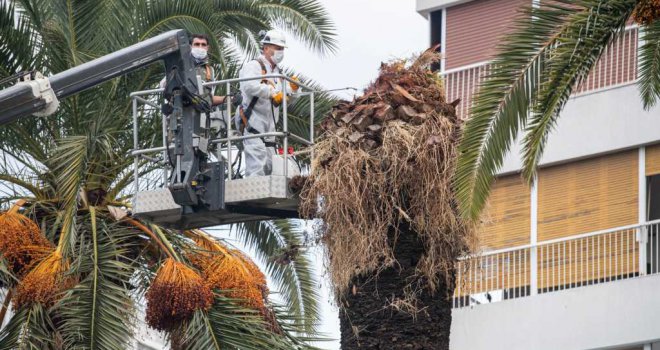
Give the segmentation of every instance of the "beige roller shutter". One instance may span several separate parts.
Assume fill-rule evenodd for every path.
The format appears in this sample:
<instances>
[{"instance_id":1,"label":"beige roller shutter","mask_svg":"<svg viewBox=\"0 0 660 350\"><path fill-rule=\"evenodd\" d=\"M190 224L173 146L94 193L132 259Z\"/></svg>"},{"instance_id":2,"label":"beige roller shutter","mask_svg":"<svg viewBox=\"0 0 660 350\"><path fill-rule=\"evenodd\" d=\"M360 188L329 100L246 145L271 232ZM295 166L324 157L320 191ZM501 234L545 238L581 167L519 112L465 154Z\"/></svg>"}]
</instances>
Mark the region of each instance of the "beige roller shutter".
<instances>
[{"instance_id":1,"label":"beige roller shutter","mask_svg":"<svg viewBox=\"0 0 660 350\"><path fill-rule=\"evenodd\" d=\"M511 175L498 178L494 183L489 198L482 216L482 223L478 230L479 244L482 250L488 251L530 244L530 189L522 180L520 175ZM520 288L515 292L522 295L522 289L530 277L528 265L529 259L529 251L517 251L513 253L491 256L482 260L470 259L462 261L457 264L458 278L454 296L461 305L468 305L467 295L485 292L489 290L500 288L506 284L507 288Z\"/></svg>"},{"instance_id":2,"label":"beige roller shutter","mask_svg":"<svg viewBox=\"0 0 660 350\"><path fill-rule=\"evenodd\" d=\"M541 241L627 225L636 223L638 219L638 150L624 152L547 168L539 170L538 217L538 240Z\"/></svg>"},{"instance_id":3,"label":"beige roller shutter","mask_svg":"<svg viewBox=\"0 0 660 350\"><path fill-rule=\"evenodd\" d=\"M498 178L495 182L482 218L483 223L479 231L480 244L482 248L488 250L506 248L529 244L530 242L530 189L522 180L520 175L510 175L504 177Z\"/></svg>"},{"instance_id":4,"label":"beige roller shutter","mask_svg":"<svg viewBox=\"0 0 660 350\"><path fill-rule=\"evenodd\" d=\"M647 146L645 151L646 155L645 165L646 171L645 170L646 176L660 174L660 144L657 145Z\"/></svg>"}]
</instances>

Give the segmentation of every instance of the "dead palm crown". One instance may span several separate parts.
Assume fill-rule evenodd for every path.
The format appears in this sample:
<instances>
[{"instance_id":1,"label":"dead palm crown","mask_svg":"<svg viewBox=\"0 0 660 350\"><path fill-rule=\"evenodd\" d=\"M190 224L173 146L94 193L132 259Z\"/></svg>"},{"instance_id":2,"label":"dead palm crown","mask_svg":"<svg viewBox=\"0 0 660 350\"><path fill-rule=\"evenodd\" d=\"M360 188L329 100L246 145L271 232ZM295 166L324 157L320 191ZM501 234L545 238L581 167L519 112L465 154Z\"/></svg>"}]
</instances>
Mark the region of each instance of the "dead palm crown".
<instances>
[{"instance_id":1,"label":"dead palm crown","mask_svg":"<svg viewBox=\"0 0 660 350\"><path fill-rule=\"evenodd\" d=\"M462 122L456 117L454 105L445 100L443 84L439 76L430 70L430 66L439 60L439 55L433 50L429 50L413 60L398 60L381 65L379 76L365 92L363 96L352 102L340 103L334 108L322 126L324 134L314 147L315 154L311 176L305 180L301 195L303 213L323 220L317 231L327 250L332 281L340 296L356 286L351 284L353 279L360 276L377 276L380 271L398 265L394 251L401 234L418 236L424 252L416 264L417 276L401 276L410 279L407 288L409 298L422 290L434 293L439 285L450 290L453 286L454 264L456 257L469 251L473 230L459 217L454 198L452 183ZM440 290L439 297L444 298L448 291Z\"/></svg>"}]
</instances>

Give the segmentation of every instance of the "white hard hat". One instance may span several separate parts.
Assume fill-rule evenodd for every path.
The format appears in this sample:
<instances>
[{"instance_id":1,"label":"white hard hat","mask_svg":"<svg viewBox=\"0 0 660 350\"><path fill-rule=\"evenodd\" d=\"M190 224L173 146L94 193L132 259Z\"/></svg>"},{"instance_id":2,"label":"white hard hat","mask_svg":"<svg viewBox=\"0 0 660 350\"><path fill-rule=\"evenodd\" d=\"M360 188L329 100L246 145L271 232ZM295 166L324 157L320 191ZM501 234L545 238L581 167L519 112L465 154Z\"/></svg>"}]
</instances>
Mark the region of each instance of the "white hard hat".
<instances>
[{"instance_id":1,"label":"white hard hat","mask_svg":"<svg viewBox=\"0 0 660 350\"><path fill-rule=\"evenodd\" d=\"M266 32L261 41L261 45L268 44L275 45L284 48L286 48L286 39L283 33L277 30L268 30L270 31Z\"/></svg>"}]
</instances>

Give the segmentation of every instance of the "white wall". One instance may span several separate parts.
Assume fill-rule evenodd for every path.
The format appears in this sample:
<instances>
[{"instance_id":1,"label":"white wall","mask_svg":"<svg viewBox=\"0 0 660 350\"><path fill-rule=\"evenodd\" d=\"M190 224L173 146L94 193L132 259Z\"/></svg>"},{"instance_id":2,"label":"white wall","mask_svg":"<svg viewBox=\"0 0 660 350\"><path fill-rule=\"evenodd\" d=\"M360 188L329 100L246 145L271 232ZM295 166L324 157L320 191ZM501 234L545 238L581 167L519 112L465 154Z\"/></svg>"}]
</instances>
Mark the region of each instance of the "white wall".
<instances>
[{"instance_id":1,"label":"white wall","mask_svg":"<svg viewBox=\"0 0 660 350\"><path fill-rule=\"evenodd\" d=\"M660 275L652 275L633 279L544 294L518 299L454 310L451 329L450 350L490 350L494 349L521 350L576 350L617 348L660 341Z\"/></svg>"},{"instance_id":2,"label":"white wall","mask_svg":"<svg viewBox=\"0 0 660 350\"><path fill-rule=\"evenodd\" d=\"M660 141L660 106L648 111L644 110L636 85L628 85L601 92L574 97L567 104L554 131L550 135L544 155L540 164L546 165L594 155L601 153L606 153ZM499 173L507 173L516 171L521 168L520 155L520 145L515 145L507 156L503 167Z\"/></svg>"}]
</instances>

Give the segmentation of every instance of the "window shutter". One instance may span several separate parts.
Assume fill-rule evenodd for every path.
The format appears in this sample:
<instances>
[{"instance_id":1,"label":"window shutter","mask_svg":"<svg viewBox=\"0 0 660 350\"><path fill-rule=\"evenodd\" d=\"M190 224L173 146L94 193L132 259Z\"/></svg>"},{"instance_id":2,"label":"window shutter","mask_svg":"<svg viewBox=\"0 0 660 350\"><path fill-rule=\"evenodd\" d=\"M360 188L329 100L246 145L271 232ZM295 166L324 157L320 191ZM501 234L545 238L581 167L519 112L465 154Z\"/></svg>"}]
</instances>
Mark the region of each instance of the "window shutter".
<instances>
[{"instance_id":1,"label":"window shutter","mask_svg":"<svg viewBox=\"0 0 660 350\"><path fill-rule=\"evenodd\" d=\"M530 243L530 190L518 174L498 178L494 184L482 218L482 224L479 230L480 245L486 250L490 250L513 247Z\"/></svg>"},{"instance_id":2,"label":"window shutter","mask_svg":"<svg viewBox=\"0 0 660 350\"><path fill-rule=\"evenodd\" d=\"M636 223L638 219L638 151L634 150L542 169L539 171L538 240L541 241L622 226Z\"/></svg>"}]
</instances>

